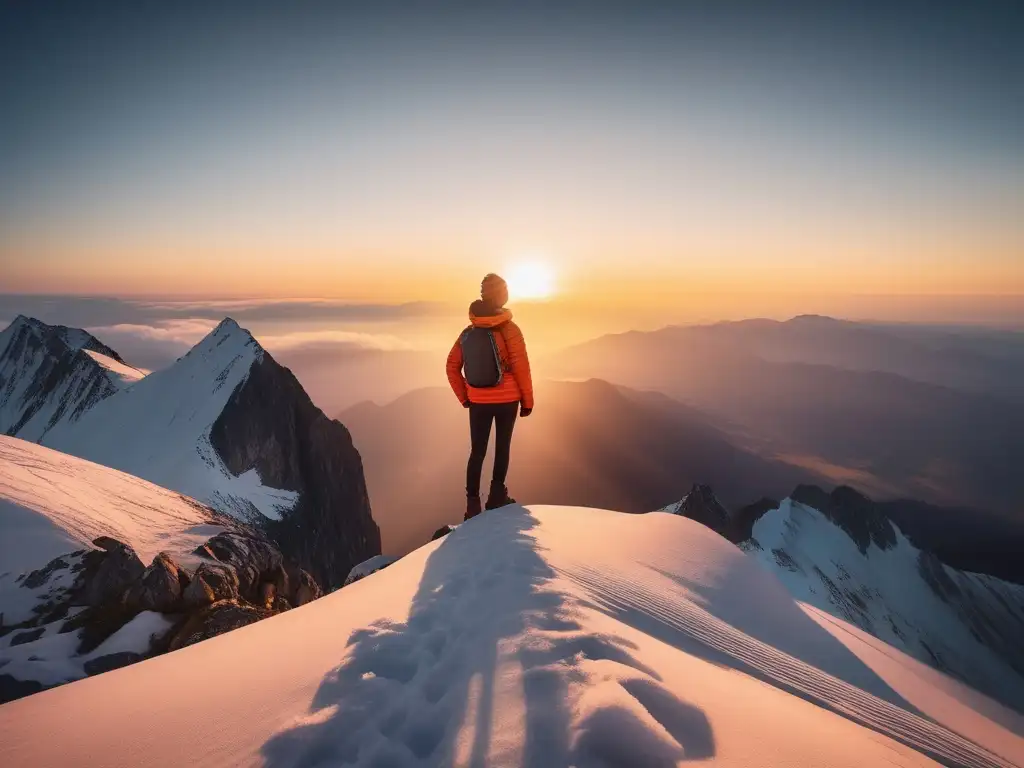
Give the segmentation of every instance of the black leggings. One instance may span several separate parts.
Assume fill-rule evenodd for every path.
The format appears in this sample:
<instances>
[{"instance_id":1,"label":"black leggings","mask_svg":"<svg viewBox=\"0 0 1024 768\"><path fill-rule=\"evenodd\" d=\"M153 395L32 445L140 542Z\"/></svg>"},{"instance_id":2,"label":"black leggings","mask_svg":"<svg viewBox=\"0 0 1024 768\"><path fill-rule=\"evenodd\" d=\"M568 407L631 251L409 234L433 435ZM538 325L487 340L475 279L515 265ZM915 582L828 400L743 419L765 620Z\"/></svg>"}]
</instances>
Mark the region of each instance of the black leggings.
<instances>
[{"instance_id":1,"label":"black leggings","mask_svg":"<svg viewBox=\"0 0 1024 768\"><path fill-rule=\"evenodd\" d=\"M471 454L468 462L466 487L468 496L479 496L482 469L490 436L492 421L496 424L496 441L492 485L497 486L504 486L509 466L511 441L519 407L519 402L490 404L471 404L469 409L471 441Z\"/></svg>"}]
</instances>

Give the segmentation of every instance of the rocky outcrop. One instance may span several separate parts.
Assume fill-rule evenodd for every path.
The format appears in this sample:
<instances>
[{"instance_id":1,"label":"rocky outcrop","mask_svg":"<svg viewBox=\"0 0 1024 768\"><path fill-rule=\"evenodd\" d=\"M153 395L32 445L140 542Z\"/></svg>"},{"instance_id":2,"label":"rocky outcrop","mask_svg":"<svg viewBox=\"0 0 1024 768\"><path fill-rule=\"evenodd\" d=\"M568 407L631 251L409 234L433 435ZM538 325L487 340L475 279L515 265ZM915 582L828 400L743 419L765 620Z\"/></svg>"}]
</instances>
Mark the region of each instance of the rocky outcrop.
<instances>
[{"instance_id":1,"label":"rocky outcrop","mask_svg":"<svg viewBox=\"0 0 1024 768\"><path fill-rule=\"evenodd\" d=\"M189 617L182 626L174 635L169 644L169 651L177 650L230 631L251 624L275 614L276 611L242 603L236 600L221 600L210 605Z\"/></svg>"},{"instance_id":2,"label":"rocky outcrop","mask_svg":"<svg viewBox=\"0 0 1024 768\"><path fill-rule=\"evenodd\" d=\"M146 571L146 567L132 548L112 538L104 536L96 539L92 542L102 552L88 553L86 565L87 572L84 577L83 600L86 605L97 606L120 598L130 586L139 580Z\"/></svg>"},{"instance_id":3,"label":"rocky outcrop","mask_svg":"<svg viewBox=\"0 0 1024 768\"><path fill-rule=\"evenodd\" d=\"M446 536L455 530L457 526L452 525L448 524L450 525L445 525L435 531L432 535L430 541L434 541L442 538Z\"/></svg>"},{"instance_id":4,"label":"rocky outcrop","mask_svg":"<svg viewBox=\"0 0 1024 768\"><path fill-rule=\"evenodd\" d=\"M186 610L198 609L219 600L237 600L239 596L239 583L236 571L233 567L202 563L193 575L191 582L182 594L183 605Z\"/></svg>"},{"instance_id":5,"label":"rocky outcrop","mask_svg":"<svg viewBox=\"0 0 1024 768\"><path fill-rule=\"evenodd\" d=\"M147 611L172 612L178 608L183 589L182 581L188 582L188 576L181 571L173 559L167 553L159 553L148 568L144 572L141 578L130 587L125 597L126 606L133 612Z\"/></svg>"},{"instance_id":6,"label":"rocky outcrop","mask_svg":"<svg viewBox=\"0 0 1024 768\"><path fill-rule=\"evenodd\" d=\"M278 547L265 536L243 532L232 531L218 534L201 547L196 550L196 554L230 566L235 574L236 592L247 600L254 601L258 598L259 585L265 581L276 582L279 578L279 572L283 568L284 558Z\"/></svg>"},{"instance_id":7,"label":"rocky outcrop","mask_svg":"<svg viewBox=\"0 0 1024 768\"><path fill-rule=\"evenodd\" d=\"M145 657L141 654L128 651L101 656L86 661L83 666L87 675L92 676L124 667L142 660Z\"/></svg>"},{"instance_id":8,"label":"rocky outcrop","mask_svg":"<svg viewBox=\"0 0 1024 768\"><path fill-rule=\"evenodd\" d=\"M33 617L16 625L0 626L0 636L11 634L8 646L28 645L56 633L76 633L78 641L67 668L80 664L83 675L95 675L235 629L319 598L323 592L312 575L284 557L272 541L261 530L232 522L233 529L218 534L194 551L202 560L192 570L182 567L168 552L158 553L147 568L132 548L110 537L98 537L93 543L99 549L69 553L18 579L19 587L32 590L40 600ZM103 643L137 617L145 625L162 627L147 639L142 637L137 648L96 656ZM13 678L0 680L0 703L43 689L42 685ZM142 612L162 614L162 619Z\"/></svg>"},{"instance_id":9,"label":"rocky outcrop","mask_svg":"<svg viewBox=\"0 0 1024 768\"><path fill-rule=\"evenodd\" d=\"M254 468L265 486L298 492L298 502L277 521L268 521L266 528L284 556L312 574L325 588L340 586L353 566L380 552L380 532L371 515L361 459L345 426L326 417L311 401L293 374L265 352L252 365L248 375L236 388L211 430L210 441L227 468L237 476Z\"/></svg>"},{"instance_id":10,"label":"rocky outcrop","mask_svg":"<svg viewBox=\"0 0 1024 768\"><path fill-rule=\"evenodd\" d=\"M727 538L733 538L731 529L732 523L729 513L719 501L710 486L701 484L694 484L688 494L679 502L669 507L664 510L691 519L702 524Z\"/></svg>"}]
</instances>

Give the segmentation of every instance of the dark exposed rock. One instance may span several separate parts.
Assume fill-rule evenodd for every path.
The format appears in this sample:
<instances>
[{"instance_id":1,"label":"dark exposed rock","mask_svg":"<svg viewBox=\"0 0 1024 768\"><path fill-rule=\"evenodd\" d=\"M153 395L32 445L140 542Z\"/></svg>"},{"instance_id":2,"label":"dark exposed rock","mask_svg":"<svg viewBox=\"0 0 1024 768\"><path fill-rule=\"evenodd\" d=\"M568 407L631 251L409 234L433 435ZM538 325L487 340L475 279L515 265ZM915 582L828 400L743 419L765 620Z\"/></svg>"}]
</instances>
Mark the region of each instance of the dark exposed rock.
<instances>
[{"instance_id":1,"label":"dark exposed rock","mask_svg":"<svg viewBox=\"0 0 1024 768\"><path fill-rule=\"evenodd\" d=\"M960 591L956 584L946 571L938 557L932 553L920 551L918 557L918 570L922 577L936 595L941 599L948 602L960 596Z\"/></svg>"},{"instance_id":2,"label":"dark exposed rock","mask_svg":"<svg viewBox=\"0 0 1024 768\"><path fill-rule=\"evenodd\" d=\"M222 565L202 563L193 575L191 582L184 590L182 594L182 601L185 609L189 610L208 605L218 600L229 599L237 599L239 595L239 587L237 575L233 567L226 564Z\"/></svg>"},{"instance_id":3,"label":"dark exposed rock","mask_svg":"<svg viewBox=\"0 0 1024 768\"><path fill-rule=\"evenodd\" d=\"M756 523L764 514L779 507L779 502L766 497L740 508L732 515L732 531L730 539L734 543L739 543L751 539L753 535L753 528Z\"/></svg>"},{"instance_id":4,"label":"dark exposed rock","mask_svg":"<svg viewBox=\"0 0 1024 768\"><path fill-rule=\"evenodd\" d=\"M307 572L303 570L299 572L299 577L294 591L293 600L296 607L304 605L322 596L322 591L311 575Z\"/></svg>"},{"instance_id":5,"label":"dark exposed rock","mask_svg":"<svg viewBox=\"0 0 1024 768\"><path fill-rule=\"evenodd\" d=\"M445 525L435 531L431 537L430 541L434 541L442 538L446 536L450 533L455 530L456 526L450 525Z\"/></svg>"},{"instance_id":6,"label":"dark exposed rock","mask_svg":"<svg viewBox=\"0 0 1024 768\"><path fill-rule=\"evenodd\" d=\"M39 628L15 634L11 638L10 645L13 646L29 643L39 639L46 631L45 627L39 627Z\"/></svg>"},{"instance_id":7,"label":"dark exposed rock","mask_svg":"<svg viewBox=\"0 0 1024 768\"><path fill-rule=\"evenodd\" d=\"M86 608L65 622L59 632L64 633L81 630L77 652L81 654L90 653L134 617L137 613L127 608L123 600L114 600L99 606Z\"/></svg>"},{"instance_id":8,"label":"dark exposed rock","mask_svg":"<svg viewBox=\"0 0 1024 768\"><path fill-rule=\"evenodd\" d=\"M93 543L104 552L90 552L86 557L82 603L95 607L107 602L120 599L126 590L144 575L146 568L132 548L114 539L105 536L95 539Z\"/></svg>"},{"instance_id":9,"label":"dark exposed rock","mask_svg":"<svg viewBox=\"0 0 1024 768\"><path fill-rule=\"evenodd\" d=\"M802 484L797 486L789 496L792 500L823 512L831 505L831 500L829 494L819 486L807 484Z\"/></svg>"},{"instance_id":10,"label":"dark exposed rock","mask_svg":"<svg viewBox=\"0 0 1024 768\"><path fill-rule=\"evenodd\" d=\"M830 495L817 486L809 485L799 485L790 496L793 500L818 510L846 532L856 544L861 553L865 553L872 542L883 551L896 545L896 531L889 519L878 504L857 491L847 486L837 486Z\"/></svg>"},{"instance_id":11,"label":"dark exposed rock","mask_svg":"<svg viewBox=\"0 0 1024 768\"><path fill-rule=\"evenodd\" d=\"M0 704L6 703L44 690L44 686L40 682L29 680L17 680L11 674L0 674Z\"/></svg>"},{"instance_id":12,"label":"dark exposed rock","mask_svg":"<svg viewBox=\"0 0 1024 768\"><path fill-rule=\"evenodd\" d=\"M148 611L169 612L174 610L180 601L182 590L178 566L168 554L161 552L154 559L152 564L146 569L141 579L131 586L126 594L125 601L128 608L135 611Z\"/></svg>"},{"instance_id":13,"label":"dark exposed rock","mask_svg":"<svg viewBox=\"0 0 1024 768\"><path fill-rule=\"evenodd\" d=\"M730 539L731 527L731 520L728 512L718 500L710 486L701 484L694 484L689 493L677 504L672 508L672 512L700 523L726 537Z\"/></svg>"},{"instance_id":14,"label":"dark exposed rock","mask_svg":"<svg viewBox=\"0 0 1024 768\"><path fill-rule=\"evenodd\" d=\"M202 547L195 551L199 555L204 548L209 551L218 562L232 566L237 577L237 592L246 599L254 602L259 599L259 588L264 579L264 574L277 573L283 564L282 555L275 545L264 536L235 531L221 533L211 539Z\"/></svg>"},{"instance_id":15,"label":"dark exposed rock","mask_svg":"<svg viewBox=\"0 0 1024 768\"><path fill-rule=\"evenodd\" d=\"M206 543L194 549L193 554L216 561L217 558L213 551Z\"/></svg>"},{"instance_id":16,"label":"dark exposed rock","mask_svg":"<svg viewBox=\"0 0 1024 768\"><path fill-rule=\"evenodd\" d=\"M281 520L267 522L267 528L283 554L313 575L325 587L340 586L353 566L381 552L379 528L372 519L361 459L345 426L326 417L311 401L293 374L264 351L242 383L237 386L211 430L211 442L228 470L238 475L255 468L266 485L299 493L299 499L294 508L283 512Z\"/></svg>"},{"instance_id":17,"label":"dark exposed rock","mask_svg":"<svg viewBox=\"0 0 1024 768\"><path fill-rule=\"evenodd\" d=\"M276 594L283 596L291 594L291 579L288 574L287 570L282 563L275 569L264 575L264 580L274 585Z\"/></svg>"},{"instance_id":18,"label":"dark exposed rock","mask_svg":"<svg viewBox=\"0 0 1024 768\"><path fill-rule=\"evenodd\" d=\"M276 589L273 583L265 582L260 586L260 600L259 604L268 609L272 609L276 598Z\"/></svg>"},{"instance_id":19,"label":"dark exposed rock","mask_svg":"<svg viewBox=\"0 0 1024 768\"><path fill-rule=\"evenodd\" d=\"M70 564L61 556L50 561L44 568L32 571L25 576L22 582L22 586L32 589L36 589L46 584L54 573L58 571L68 569Z\"/></svg>"},{"instance_id":20,"label":"dark exposed rock","mask_svg":"<svg viewBox=\"0 0 1024 768\"><path fill-rule=\"evenodd\" d=\"M83 667L86 674L92 676L124 667L135 663L145 658L140 654L126 651L106 655L95 658L85 662Z\"/></svg>"},{"instance_id":21,"label":"dark exposed rock","mask_svg":"<svg viewBox=\"0 0 1024 768\"><path fill-rule=\"evenodd\" d=\"M278 596L275 600L273 608L277 612L283 612L291 609L292 606L288 599L280 596Z\"/></svg>"},{"instance_id":22,"label":"dark exposed rock","mask_svg":"<svg viewBox=\"0 0 1024 768\"><path fill-rule=\"evenodd\" d=\"M256 622L275 614L274 611L243 604L233 600L223 600L214 603L190 616L172 638L168 650L176 650Z\"/></svg>"}]
</instances>

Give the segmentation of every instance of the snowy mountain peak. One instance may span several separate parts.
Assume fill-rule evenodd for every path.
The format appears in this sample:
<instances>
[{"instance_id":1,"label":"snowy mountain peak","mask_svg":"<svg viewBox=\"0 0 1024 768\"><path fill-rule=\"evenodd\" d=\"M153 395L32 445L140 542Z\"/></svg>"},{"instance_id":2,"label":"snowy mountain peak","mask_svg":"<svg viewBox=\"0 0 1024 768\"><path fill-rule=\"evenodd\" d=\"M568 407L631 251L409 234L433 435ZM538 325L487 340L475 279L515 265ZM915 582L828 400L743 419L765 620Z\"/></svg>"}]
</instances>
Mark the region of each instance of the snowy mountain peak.
<instances>
[{"instance_id":1,"label":"snowy mountain peak","mask_svg":"<svg viewBox=\"0 0 1024 768\"><path fill-rule=\"evenodd\" d=\"M249 331L239 326L237 322L230 318L225 318L205 337L190 350L186 357L198 356L204 358L221 358L232 359L234 355L244 355L252 361L261 360L264 353L263 349Z\"/></svg>"},{"instance_id":2,"label":"snowy mountain peak","mask_svg":"<svg viewBox=\"0 0 1024 768\"><path fill-rule=\"evenodd\" d=\"M50 325L38 319L20 314L11 323L8 330L14 333L29 331L44 337L57 339L72 350L90 350L111 358L121 364L126 364L125 360L114 350L83 329L60 325Z\"/></svg>"},{"instance_id":3,"label":"snowy mountain peak","mask_svg":"<svg viewBox=\"0 0 1024 768\"><path fill-rule=\"evenodd\" d=\"M370 513L361 461L347 430L317 409L294 376L267 354L247 330L228 317L173 365L150 374L127 389L95 405L77 424L64 426L47 435L45 445L129 473L197 499L219 511L274 530L283 551L326 585L339 586L354 565L380 552L380 535Z\"/></svg>"},{"instance_id":4,"label":"snowy mountain peak","mask_svg":"<svg viewBox=\"0 0 1024 768\"><path fill-rule=\"evenodd\" d=\"M95 404L142 377L144 373L128 366L116 352L82 329L48 325L34 318L19 315L0 335L0 432L36 442L63 421L73 422Z\"/></svg>"}]
</instances>

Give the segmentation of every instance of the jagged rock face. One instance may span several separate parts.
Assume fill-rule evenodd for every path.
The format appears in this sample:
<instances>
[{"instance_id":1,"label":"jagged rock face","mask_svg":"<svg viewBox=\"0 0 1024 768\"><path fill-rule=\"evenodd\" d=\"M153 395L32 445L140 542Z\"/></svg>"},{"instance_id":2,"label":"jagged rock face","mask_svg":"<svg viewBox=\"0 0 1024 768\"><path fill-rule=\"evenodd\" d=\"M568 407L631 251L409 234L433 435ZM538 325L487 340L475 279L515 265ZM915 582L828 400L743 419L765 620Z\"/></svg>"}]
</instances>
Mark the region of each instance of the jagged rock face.
<instances>
[{"instance_id":1,"label":"jagged rock face","mask_svg":"<svg viewBox=\"0 0 1024 768\"><path fill-rule=\"evenodd\" d=\"M74 421L95 404L121 389L120 382L84 350L96 352L124 364L117 353L84 331L60 326L50 326L34 319L19 317L0 336L0 432L38 442L55 426L63 421Z\"/></svg>"},{"instance_id":2,"label":"jagged rock face","mask_svg":"<svg viewBox=\"0 0 1024 768\"><path fill-rule=\"evenodd\" d=\"M227 468L237 475L255 468L263 484L299 493L299 501L277 521L269 521L266 526L287 559L295 560L326 587L340 586L351 567L380 552L380 532L371 515L361 459L345 426L326 417L311 401L293 375L265 353L251 367L248 377L238 385L211 430L210 441Z\"/></svg>"},{"instance_id":3,"label":"jagged rock face","mask_svg":"<svg viewBox=\"0 0 1024 768\"><path fill-rule=\"evenodd\" d=\"M869 545L873 543L880 549L885 550L896 545L896 531L888 518L875 502L848 486L837 486L830 495L817 486L809 485L802 485L797 487L791 496L793 500L818 510L846 532L853 540L862 554L867 552Z\"/></svg>"},{"instance_id":4,"label":"jagged rock face","mask_svg":"<svg viewBox=\"0 0 1024 768\"><path fill-rule=\"evenodd\" d=\"M702 524L727 538L731 538L731 530L732 526L729 513L717 499L711 487L707 485L695 484L684 499L668 508L667 511L686 517Z\"/></svg>"},{"instance_id":5,"label":"jagged rock face","mask_svg":"<svg viewBox=\"0 0 1024 768\"><path fill-rule=\"evenodd\" d=\"M736 511L733 516L732 535L730 539L734 544L749 540L753 534L753 527L760 518L767 513L779 507L779 501L765 497L755 502L745 506Z\"/></svg>"}]
</instances>

